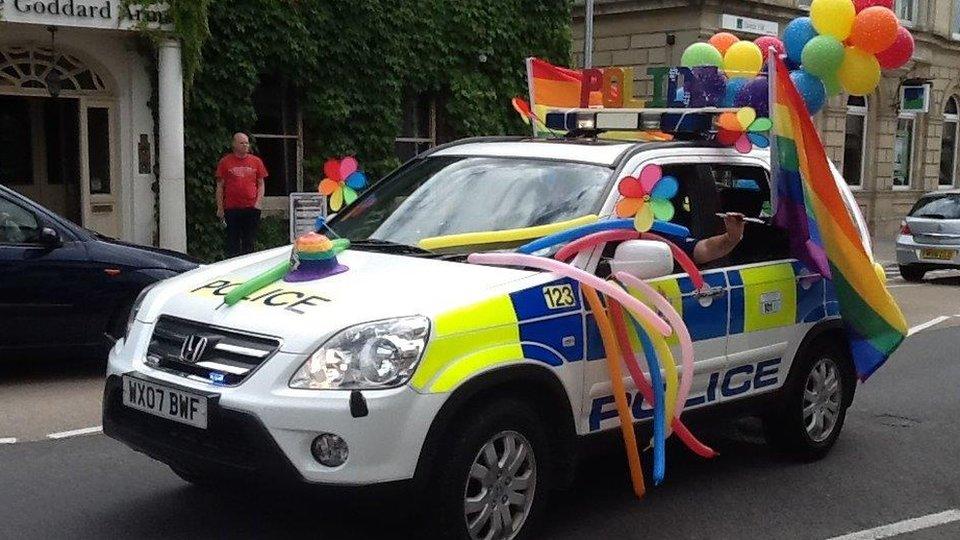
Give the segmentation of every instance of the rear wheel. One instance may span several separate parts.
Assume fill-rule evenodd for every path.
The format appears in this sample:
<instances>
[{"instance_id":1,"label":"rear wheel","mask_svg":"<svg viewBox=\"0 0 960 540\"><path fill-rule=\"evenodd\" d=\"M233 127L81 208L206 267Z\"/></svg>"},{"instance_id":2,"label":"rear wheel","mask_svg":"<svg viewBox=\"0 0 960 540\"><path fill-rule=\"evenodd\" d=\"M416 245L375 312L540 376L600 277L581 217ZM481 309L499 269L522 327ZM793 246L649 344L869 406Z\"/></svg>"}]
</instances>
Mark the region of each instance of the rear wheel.
<instances>
[{"instance_id":1,"label":"rear wheel","mask_svg":"<svg viewBox=\"0 0 960 540\"><path fill-rule=\"evenodd\" d=\"M544 508L550 485L549 441L541 417L527 404L519 400L508 399L493 403L471 416L469 423L447 441L449 452L437 468L435 479L429 494L433 506L441 512L432 534L449 538L485 540L526 538L531 535Z\"/></svg>"},{"instance_id":2,"label":"rear wheel","mask_svg":"<svg viewBox=\"0 0 960 540\"><path fill-rule=\"evenodd\" d=\"M803 352L797 359L797 368L782 390L776 408L763 418L766 438L774 446L805 460L813 460L821 458L827 454L838 438L845 418L846 410L852 400L856 382L854 372L848 356L839 345L823 339Z\"/></svg>"},{"instance_id":3,"label":"rear wheel","mask_svg":"<svg viewBox=\"0 0 960 540\"><path fill-rule=\"evenodd\" d=\"M917 282L922 280L926 272L926 270L917 265L899 265L900 274L906 281L913 282Z\"/></svg>"}]
</instances>

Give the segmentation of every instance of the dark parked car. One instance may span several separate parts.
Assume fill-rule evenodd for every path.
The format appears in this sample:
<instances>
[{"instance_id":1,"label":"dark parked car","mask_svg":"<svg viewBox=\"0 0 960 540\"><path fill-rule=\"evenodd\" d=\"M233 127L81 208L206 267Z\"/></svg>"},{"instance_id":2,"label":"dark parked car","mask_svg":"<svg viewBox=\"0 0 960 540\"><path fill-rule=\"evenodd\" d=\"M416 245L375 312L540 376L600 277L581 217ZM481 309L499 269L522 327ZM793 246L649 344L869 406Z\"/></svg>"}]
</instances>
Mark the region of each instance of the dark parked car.
<instances>
[{"instance_id":1,"label":"dark parked car","mask_svg":"<svg viewBox=\"0 0 960 540\"><path fill-rule=\"evenodd\" d=\"M181 253L121 242L80 227L5 187L0 184L0 360L15 356L60 353L76 356L102 353L111 342L110 336L119 337L124 332L131 305L144 287L156 282L196 268L199 261Z\"/></svg>"}]
</instances>

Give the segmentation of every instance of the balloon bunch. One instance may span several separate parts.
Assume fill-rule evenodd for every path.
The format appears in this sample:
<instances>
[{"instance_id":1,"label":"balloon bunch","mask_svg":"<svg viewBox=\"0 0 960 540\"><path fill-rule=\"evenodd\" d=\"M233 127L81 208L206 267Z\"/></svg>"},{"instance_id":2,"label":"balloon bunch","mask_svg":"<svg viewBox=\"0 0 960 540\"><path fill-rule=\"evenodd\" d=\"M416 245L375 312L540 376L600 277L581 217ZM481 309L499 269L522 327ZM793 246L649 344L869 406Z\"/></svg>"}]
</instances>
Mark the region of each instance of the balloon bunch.
<instances>
[{"instance_id":1,"label":"balloon bunch","mask_svg":"<svg viewBox=\"0 0 960 540\"><path fill-rule=\"evenodd\" d=\"M763 36L751 42L726 32L717 33L706 42L695 43L686 49L681 58L681 64L691 69L711 65L723 71L727 79L724 97L719 104L724 107L751 107L762 117L768 116L768 83L763 58L771 47L791 66L790 76L803 98L811 115L819 111L828 98L844 91L853 95L865 95L871 93L880 81L881 69L897 69L910 60L914 50L914 41L909 31L901 25L893 9L893 0L813 0L810 7L810 17L798 17L786 25L781 40L773 36Z\"/></svg>"}]
</instances>

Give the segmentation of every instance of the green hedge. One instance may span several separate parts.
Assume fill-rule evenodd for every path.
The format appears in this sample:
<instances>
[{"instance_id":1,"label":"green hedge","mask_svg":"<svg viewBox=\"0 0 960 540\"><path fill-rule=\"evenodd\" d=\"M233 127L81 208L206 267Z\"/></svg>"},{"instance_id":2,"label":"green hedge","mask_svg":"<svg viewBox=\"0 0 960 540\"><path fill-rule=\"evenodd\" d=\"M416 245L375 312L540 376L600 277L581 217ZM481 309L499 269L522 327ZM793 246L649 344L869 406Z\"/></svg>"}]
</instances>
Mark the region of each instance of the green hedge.
<instances>
[{"instance_id":1,"label":"green hedge","mask_svg":"<svg viewBox=\"0 0 960 540\"><path fill-rule=\"evenodd\" d=\"M178 30L185 41L185 64L193 84L187 91L186 124L188 251L208 261L222 257L223 231L215 218L213 170L219 158L228 151L231 133L249 130L256 119L250 96L262 76L284 77L295 85L301 97L305 136L305 184L314 185L318 180L326 157L355 154L373 180L395 168L394 141L399 132L402 94L430 92L440 97L443 107L437 113L455 137L527 132L509 105L510 97L527 94L524 58L533 54L565 65L569 59L570 0L521 1L517 0L330 0L239 0L224 2L181 0L172 3ZM266 246L287 242L286 224L266 221L260 238Z\"/></svg>"}]
</instances>

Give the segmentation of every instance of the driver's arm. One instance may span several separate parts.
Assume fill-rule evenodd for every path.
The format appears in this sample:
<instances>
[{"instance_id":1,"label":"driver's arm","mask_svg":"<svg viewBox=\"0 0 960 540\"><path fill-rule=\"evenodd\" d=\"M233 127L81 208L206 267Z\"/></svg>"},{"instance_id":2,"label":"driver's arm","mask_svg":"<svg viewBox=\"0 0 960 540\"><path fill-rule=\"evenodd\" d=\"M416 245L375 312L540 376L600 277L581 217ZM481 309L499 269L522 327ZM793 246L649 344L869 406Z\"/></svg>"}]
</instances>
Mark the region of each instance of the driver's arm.
<instances>
[{"instance_id":1,"label":"driver's arm","mask_svg":"<svg viewBox=\"0 0 960 540\"><path fill-rule=\"evenodd\" d=\"M724 224L727 231L723 234L718 235L699 241L694 248L693 253L694 262L698 264L705 264L717 259L724 257L730 253L736 247L743 237L744 225L744 215L739 213L728 213L724 218Z\"/></svg>"}]
</instances>

